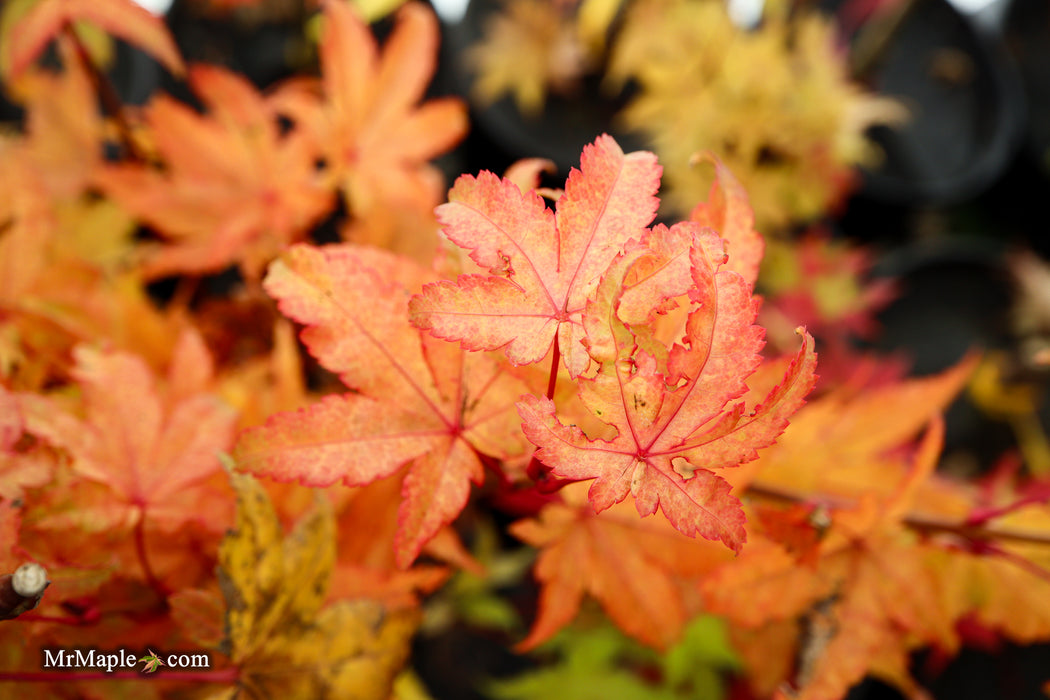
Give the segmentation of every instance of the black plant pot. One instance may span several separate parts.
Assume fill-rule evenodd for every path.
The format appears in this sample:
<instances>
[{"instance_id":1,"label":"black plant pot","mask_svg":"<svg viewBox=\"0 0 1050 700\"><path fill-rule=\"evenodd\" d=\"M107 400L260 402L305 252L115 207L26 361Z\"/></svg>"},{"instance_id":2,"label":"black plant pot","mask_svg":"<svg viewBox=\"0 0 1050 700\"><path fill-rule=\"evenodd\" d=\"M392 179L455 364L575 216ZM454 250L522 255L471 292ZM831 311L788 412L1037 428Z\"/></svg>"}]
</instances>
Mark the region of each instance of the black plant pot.
<instances>
[{"instance_id":1,"label":"black plant pot","mask_svg":"<svg viewBox=\"0 0 1050 700\"><path fill-rule=\"evenodd\" d=\"M1021 139L1026 105L1017 70L1000 42L983 34L945 0L913 0L893 32L860 70L862 78L877 92L903 100L912 118L903 126L876 126L870 133L886 155L881 165L864 173L864 194L876 199L909 204L950 204L978 194L996 180L1009 163ZM870 28L870 22L853 35L855 60L862 37Z\"/></svg>"},{"instance_id":2,"label":"black plant pot","mask_svg":"<svg viewBox=\"0 0 1050 700\"><path fill-rule=\"evenodd\" d=\"M1024 138L1024 147L1031 159L1041 167L1044 173L1050 175L1050 4L1042 0L1012 0L1004 27L1004 37L1007 48L1018 65L1028 106L1027 119Z\"/></svg>"},{"instance_id":3,"label":"black plant pot","mask_svg":"<svg viewBox=\"0 0 1050 700\"><path fill-rule=\"evenodd\" d=\"M876 316L881 328L875 350L902 353L910 362L910 374L920 376L941 372L958 362L968 352L1008 347L1012 340L1007 322L1012 293L1003 261L1004 245L992 239L946 235L941 239L910 244L882 257L871 270L874 277L888 276L898 280L899 296ZM969 401L963 393L947 411L945 452L959 449L975 456L980 464L991 465L1012 443L1012 435L1007 426L987 419Z\"/></svg>"}]
</instances>

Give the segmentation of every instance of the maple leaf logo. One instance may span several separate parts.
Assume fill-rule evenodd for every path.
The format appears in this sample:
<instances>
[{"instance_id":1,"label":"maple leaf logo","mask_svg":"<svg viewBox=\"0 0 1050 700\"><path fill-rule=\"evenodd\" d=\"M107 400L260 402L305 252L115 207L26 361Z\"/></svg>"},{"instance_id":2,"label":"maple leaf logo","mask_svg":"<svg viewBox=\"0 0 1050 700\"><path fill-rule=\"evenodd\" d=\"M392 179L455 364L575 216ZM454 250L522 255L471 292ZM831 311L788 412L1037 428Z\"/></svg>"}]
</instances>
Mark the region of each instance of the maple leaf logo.
<instances>
[{"instance_id":1,"label":"maple leaf logo","mask_svg":"<svg viewBox=\"0 0 1050 700\"><path fill-rule=\"evenodd\" d=\"M156 671L158 667L166 665L160 659L154 651L151 648L148 655L142 657L137 661L146 663L142 671L144 673L152 673Z\"/></svg>"}]
</instances>

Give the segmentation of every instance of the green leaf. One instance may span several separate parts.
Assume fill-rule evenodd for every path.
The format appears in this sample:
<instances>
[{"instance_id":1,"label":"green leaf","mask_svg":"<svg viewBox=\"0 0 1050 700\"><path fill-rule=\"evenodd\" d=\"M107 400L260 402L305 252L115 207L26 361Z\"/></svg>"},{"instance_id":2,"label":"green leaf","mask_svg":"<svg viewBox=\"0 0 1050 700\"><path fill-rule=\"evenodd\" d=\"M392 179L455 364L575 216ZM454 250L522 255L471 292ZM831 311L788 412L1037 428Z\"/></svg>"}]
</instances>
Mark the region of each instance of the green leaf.
<instances>
[{"instance_id":1,"label":"green leaf","mask_svg":"<svg viewBox=\"0 0 1050 700\"><path fill-rule=\"evenodd\" d=\"M685 630L682 640L663 656L627 637L611 624L586 628L578 624L567 628L536 650L537 655L554 659L548 665L512 678L489 681L483 690L500 700L545 700L554 697L564 700L684 700L698 698L717 700L725 695L723 672L740 668L740 663L729 644L724 623L720 618L704 615L693 620Z\"/></svg>"},{"instance_id":2,"label":"green leaf","mask_svg":"<svg viewBox=\"0 0 1050 700\"><path fill-rule=\"evenodd\" d=\"M694 619L685 630L681 641L667 653L664 662L664 669L670 682L676 684L686 681L691 670L700 664L732 669L740 668L740 662L730 645L725 624L721 618L709 615L703 615Z\"/></svg>"},{"instance_id":3,"label":"green leaf","mask_svg":"<svg viewBox=\"0 0 1050 700\"><path fill-rule=\"evenodd\" d=\"M689 687L692 697L721 697L725 694L719 670L734 670L741 667L740 662L730 645L724 621L719 617L703 615L694 619L687 627L680 642L666 653L663 662L665 683L674 688Z\"/></svg>"},{"instance_id":4,"label":"green leaf","mask_svg":"<svg viewBox=\"0 0 1050 700\"><path fill-rule=\"evenodd\" d=\"M640 648L610 624L592 629L568 628L540 648L540 652L556 650L560 658L554 665L504 680L490 682L485 690L498 700L544 700L555 697L565 700L671 700L675 696L663 689L643 682L639 676L624 668L620 658L629 650Z\"/></svg>"}]
</instances>

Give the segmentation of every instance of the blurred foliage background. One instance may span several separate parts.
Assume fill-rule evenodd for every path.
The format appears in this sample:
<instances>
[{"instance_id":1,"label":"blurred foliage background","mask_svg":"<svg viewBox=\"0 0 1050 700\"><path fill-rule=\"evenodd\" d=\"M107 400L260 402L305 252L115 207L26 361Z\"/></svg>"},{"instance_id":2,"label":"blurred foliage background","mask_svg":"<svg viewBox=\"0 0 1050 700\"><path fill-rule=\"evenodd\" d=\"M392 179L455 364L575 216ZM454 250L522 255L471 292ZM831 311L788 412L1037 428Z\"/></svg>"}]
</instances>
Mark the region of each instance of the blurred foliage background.
<instances>
[{"instance_id":1,"label":"blurred foliage background","mask_svg":"<svg viewBox=\"0 0 1050 700\"><path fill-rule=\"evenodd\" d=\"M1050 192L1050 5L1043 0L996 0L982 7L961 7L942 0L772 0L763 6L713 0L434 0L442 31L441 56L429 96L460 95L470 106L470 133L437 163L447 179L485 169L500 173L521 157L552 160L549 186L562 181L584 145L602 131L614 134L625 149L652 148L665 168L664 218L680 218L706 196L714 173L701 155L717 153L744 184L769 245L758 289L769 297L762 316L773 349L791 346L793 326L804 321L821 341L821 375L840 382L864 365L874 379L944 370L973 348L988 350L966 396L950 409L944 467L969 477L987 471L1005 455L1017 455L1031 474L1050 473L1046 387L1050 356L1050 242L1042 209ZM414 655L416 668L436 698L706 698L721 691L719 673L737 664L714 620L699 618L676 650L661 658L639 648L593 615L542 649L543 669L488 642L523 627L513 605L529 561L500 549L494 531L481 531L474 555L499 573L482 582L463 571L430 607ZM317 67L317 6L306 0L176 0L163 11L186 61L216 63L244 74L260 89ZM964 652L932 688L945 697L990 697L1004 686L1031 695L1047 649L1031 648L1003 653ZM90 28L78 29L94 58L104 64L123 102L144 105L159 89L198 106L196 96L151 58ZM390 32L397 0L354 0L381 38ZM2 39L30 0L9 0L0 25ZM10 95L0 106L1 121L17 124L23 112ZM855 697L894 697L893 692L870 682ZM663 679L663 686L634 682L647 674ZM454 659L476 659L469 672Z\"/></svg>"}]
</instances>

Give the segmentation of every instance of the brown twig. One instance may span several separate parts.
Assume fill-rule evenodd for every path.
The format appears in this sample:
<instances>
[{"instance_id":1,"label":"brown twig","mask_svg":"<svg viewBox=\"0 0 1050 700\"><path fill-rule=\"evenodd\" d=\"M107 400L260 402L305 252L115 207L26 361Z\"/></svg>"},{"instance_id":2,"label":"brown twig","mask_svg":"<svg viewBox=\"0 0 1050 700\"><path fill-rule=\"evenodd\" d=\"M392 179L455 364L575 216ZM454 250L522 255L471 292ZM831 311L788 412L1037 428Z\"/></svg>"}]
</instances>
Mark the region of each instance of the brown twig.
<instances>
[{"instance_id":1,"label":"brown twig","mask_svg":"<svg viewBox=\"0 0 1050 700\"><path fill-rule=\"evenodd\" d=\"M58 671L0 672L0 682L53 682L131 680L145 680L156 681L156 676L138 671ZM163 675L164 680L171 681L214 683L233 683L239 680L240 671L236 666L222 669L207 671L172 672Z\"/></svg>"},{"instance_id":2,"label":"brown twig","mask_svg":"<svg viewBox=\"0 0 1050 700\"><path fill-rule=\"evenodd\" d=\"M88 51L77 35L72 23L66 22L62 30L63 34L70 42L76 53L78 59L85 67L93 86L101 101L104 113L114 120L122 146L130 160L142 163L148 162L148 157L137 145L134 139L131 126L124 111L124 106L112 82L94 63Z\"/></svg>"},{"instance_id":3,"label":"brown twig","mask_svg":"<svg viewBox=\"0 0 1050 700\"><path fill-rule=\"evenodd\" d=\"M900 520L901 524L910 529L925 534L940 533L951 534L973 542L1002 541L1050 546L1050 533L1041 533L998 527L988 524L973 524L965 520L948 520L935 516L911 512L904 515ZM851 499L825 494L794 491L782 487L754 482L747 489L747 493L760 498L793 503L820 503L835 508L846 508L855 506L856 502Z\"/></svg>"},{"instance_id":4,"label":"brown twig","mask_svg":"<svg viewBox=\"0 0 1050 700\"><path fill-rule=\"evenodd\" d=\"M158 579L149 561L145 538L145 528L146 512L145 507L139 505L139 518L134 529L134 543L138 559L147 583L160 597L166 603L167 597L171 592L165 584Z\"/></svg>"}]
</instances>

